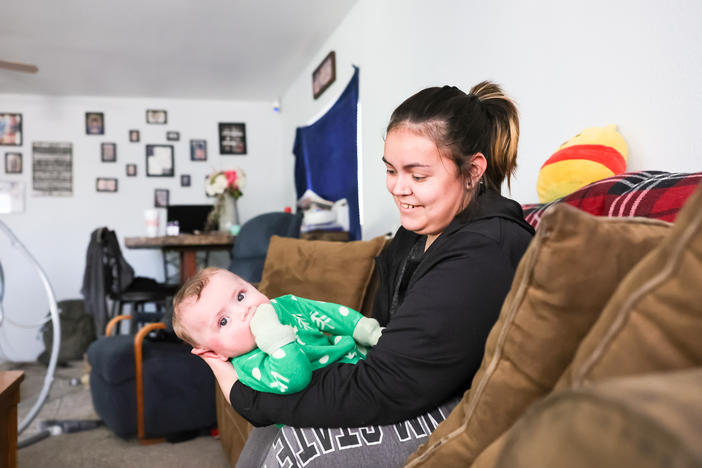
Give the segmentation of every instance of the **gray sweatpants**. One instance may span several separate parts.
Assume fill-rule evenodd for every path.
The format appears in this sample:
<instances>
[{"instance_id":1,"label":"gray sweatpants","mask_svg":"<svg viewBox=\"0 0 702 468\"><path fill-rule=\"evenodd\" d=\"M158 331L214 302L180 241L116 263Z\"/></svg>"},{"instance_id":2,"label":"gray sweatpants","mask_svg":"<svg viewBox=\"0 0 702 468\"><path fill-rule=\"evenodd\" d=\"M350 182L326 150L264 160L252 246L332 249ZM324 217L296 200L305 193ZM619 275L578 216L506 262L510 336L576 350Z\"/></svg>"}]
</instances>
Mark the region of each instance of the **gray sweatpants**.
<instances>
[{"instance_id":1,"label":"gray sweatpants","mask_svg":"<svg viewBox=\"0 0 702 468\"><path fill-rule=\"evenodd\" d=\"M251 432L237 464L236 468L294 468L298 467L311 468L334 468L379 467L388 468L404 466L407 459L427 438L440 422L444 420L461 398L455 398L427 413L399 423L390 425L352 428L302 428L269 426L255 429Z\"/></svg>"}]
</instances>

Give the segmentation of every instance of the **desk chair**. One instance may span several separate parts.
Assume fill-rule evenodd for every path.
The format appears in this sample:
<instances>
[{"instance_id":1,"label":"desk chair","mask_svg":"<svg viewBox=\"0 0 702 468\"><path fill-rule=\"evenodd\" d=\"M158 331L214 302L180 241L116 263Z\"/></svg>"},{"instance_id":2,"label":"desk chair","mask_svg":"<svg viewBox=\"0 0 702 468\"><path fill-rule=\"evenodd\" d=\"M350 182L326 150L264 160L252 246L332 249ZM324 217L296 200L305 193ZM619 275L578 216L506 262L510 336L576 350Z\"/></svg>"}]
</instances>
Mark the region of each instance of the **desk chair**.
<instances>
[{"instance_id":1,"label":"desk chair","mask_svg":"<svg viewBox=\"0 0 702 468\"><path fill-rule=\"evenodd\" d=\"M135 276L134 270L123 256L115 232L104 226L93 231L88 249L82 292L86 300L86 306L95 319L96 330L104 330L107 319L123 314L125 304L131 307L132 319L131 324L134 329L141 323L159 321L164 314L167 301L177 292L178 285L165 285L151 278ZM153 304L154 310L149 312L144 305ZM112 302L111 310L107 310L107 298Z\"/></svg>"},{"instance_id":2,"label":"desk chair","mask_svg":"<svg viewBox=\"0 0 702 468\"><path fill-rule=\"evenodd\" d=\"M232 251L232 259L228 269L250 283L260 283L271 236L276 235L282 237L299 238L302 219L302 213L294 214L283 212L270 212L255 217L243 224L236 238Z\"/></svg>"}]
</instances>

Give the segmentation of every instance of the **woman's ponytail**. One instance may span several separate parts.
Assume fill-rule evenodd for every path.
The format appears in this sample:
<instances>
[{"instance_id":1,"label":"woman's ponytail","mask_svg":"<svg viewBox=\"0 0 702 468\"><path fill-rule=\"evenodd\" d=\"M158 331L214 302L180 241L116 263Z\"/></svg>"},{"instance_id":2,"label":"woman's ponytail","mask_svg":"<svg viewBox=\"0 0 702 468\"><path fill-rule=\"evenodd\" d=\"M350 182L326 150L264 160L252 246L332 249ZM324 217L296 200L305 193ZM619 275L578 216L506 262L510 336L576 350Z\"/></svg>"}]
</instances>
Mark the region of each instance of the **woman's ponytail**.
<instances>
[{"instance_id":1,"label":"woman's ponytail","mask_svg":"<svg viewBox=\"0 0 702 468\"><path fill-rule=\"evenodd\" d=\"M480 102L490 121L491 127L489 158L484 176L487 186L499 191L502 181L507 178L508 188L512 189L510 183L517 166L517 151L519 135L519 120L517 108L513 101L505 95L498 85L487 81L483 81L472 88L469 94L475 96Z\"/></svg>"}]
</instances>

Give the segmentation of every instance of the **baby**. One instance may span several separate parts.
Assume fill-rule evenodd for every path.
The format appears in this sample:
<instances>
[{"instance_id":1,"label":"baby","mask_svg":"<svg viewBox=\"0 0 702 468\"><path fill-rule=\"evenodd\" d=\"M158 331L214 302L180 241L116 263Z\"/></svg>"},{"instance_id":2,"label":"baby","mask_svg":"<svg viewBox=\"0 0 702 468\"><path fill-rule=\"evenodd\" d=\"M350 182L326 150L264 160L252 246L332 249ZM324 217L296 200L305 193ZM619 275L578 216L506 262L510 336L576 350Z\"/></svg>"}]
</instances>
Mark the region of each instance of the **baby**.
<instances>
[{"instance_id":1,"label":"baby","mask_svg":"<svg viewBox=\"0 0 702 468\"><path fill-rule=\"evenodd\" d=\"M363 316L358 312L347 307L288 295L270 300L249 283L225 269L211 267L202 270L184 284L173 300L173 328L178 337L193 346L192 352L205 360L213 370L225 395L237 379L258 391L287 394L302 390L308 385L313 371L335 362L355 363L366 356L366 346L375 346L382 332L377 321ZM222 367L217 361L231 361L234 372Z\"/></svg>"}]
</instances>

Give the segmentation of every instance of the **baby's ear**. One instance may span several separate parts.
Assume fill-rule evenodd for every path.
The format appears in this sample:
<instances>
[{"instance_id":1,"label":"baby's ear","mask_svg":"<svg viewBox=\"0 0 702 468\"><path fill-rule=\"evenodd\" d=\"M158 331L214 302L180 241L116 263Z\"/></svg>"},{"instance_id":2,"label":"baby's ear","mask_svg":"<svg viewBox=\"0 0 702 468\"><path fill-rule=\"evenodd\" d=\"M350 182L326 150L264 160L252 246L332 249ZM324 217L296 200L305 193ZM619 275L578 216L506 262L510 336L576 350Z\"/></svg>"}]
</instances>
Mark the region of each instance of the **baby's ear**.
<instances>
[{"instance_id":1,"label":"baby's ear","mask_svg":"<svg viewBox=\"0 0 702 468\"><path fill-rule=\"evenodd\" d=\"M226 361L229 359L227 357L213 351L213 350L199 346L195 346L191 351L191 353L196 355L202 358L212 358L224 361Z\"/></svg>"}]
</instances>

